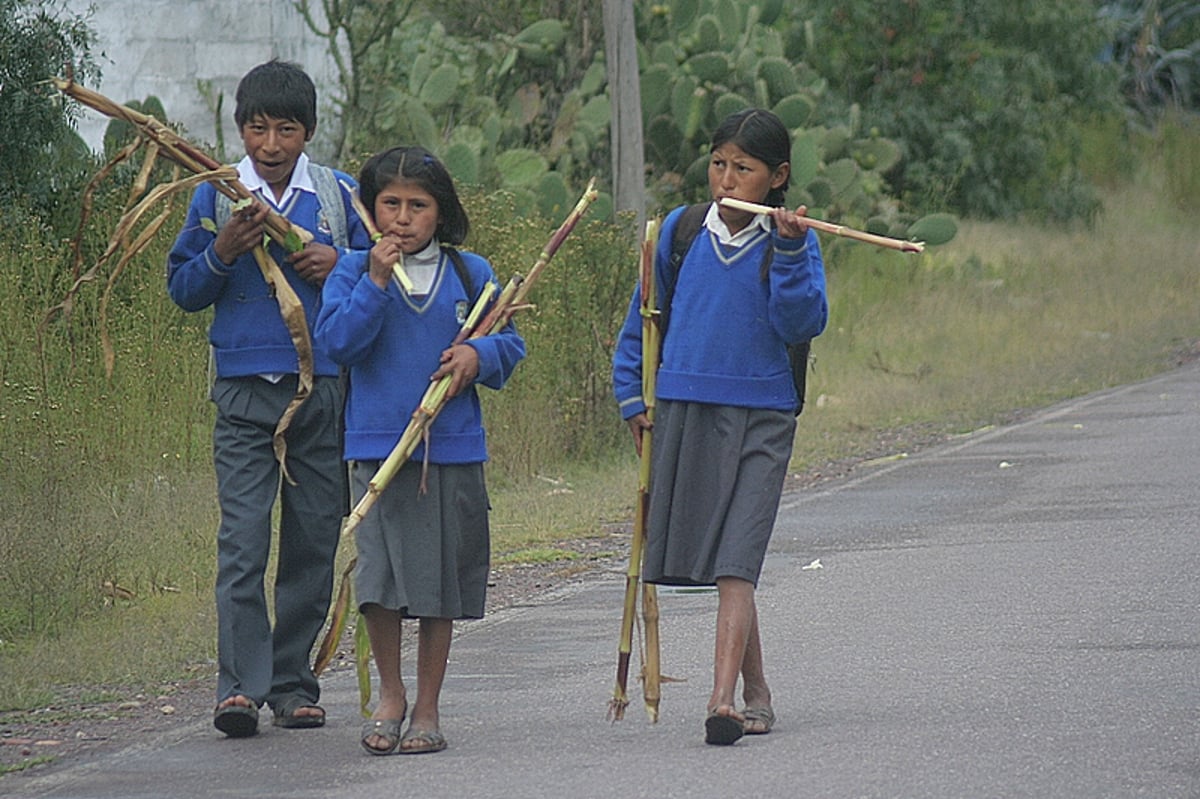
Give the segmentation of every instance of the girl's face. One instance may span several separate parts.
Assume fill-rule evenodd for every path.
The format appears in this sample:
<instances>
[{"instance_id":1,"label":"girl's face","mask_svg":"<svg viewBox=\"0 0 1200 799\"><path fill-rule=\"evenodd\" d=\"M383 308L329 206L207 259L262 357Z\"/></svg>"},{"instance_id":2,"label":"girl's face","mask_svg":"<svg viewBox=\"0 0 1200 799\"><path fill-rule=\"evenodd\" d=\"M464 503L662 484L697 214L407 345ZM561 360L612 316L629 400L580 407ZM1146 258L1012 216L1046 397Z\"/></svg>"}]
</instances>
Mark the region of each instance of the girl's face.
<instances>
[{"instance_id":1,"label":"girl's face","mask_svg":"<svg viewBox=\"0 0 1200 799\"><path fill-rule=\"evenodd\" d=\"M419 252L425 248L434 236L439 222L440 214L437 200L416 182L403 178L398 178L387 185L376 197L374 211L376 226L383 235L394 238L399 244L401 252L407 255Z\"/></svg>"},{"instance_id":2,"label":"girl's face","mask_svg":"<svg viewBox=\"0 0 1200 799\"><path fill-rule=\"evenodd\" d=\"M756 203L762 203L771 189L781 187L788 178L790 166L785 162L773 170L764 162L748 154L734 143L726 142L711 153L708 169L708 176L711 196L715 201L726 197ZM718 213L732 233L736 233L747 225L753 218L755 214L721 206Z\"/></svg>"}]
</instances>

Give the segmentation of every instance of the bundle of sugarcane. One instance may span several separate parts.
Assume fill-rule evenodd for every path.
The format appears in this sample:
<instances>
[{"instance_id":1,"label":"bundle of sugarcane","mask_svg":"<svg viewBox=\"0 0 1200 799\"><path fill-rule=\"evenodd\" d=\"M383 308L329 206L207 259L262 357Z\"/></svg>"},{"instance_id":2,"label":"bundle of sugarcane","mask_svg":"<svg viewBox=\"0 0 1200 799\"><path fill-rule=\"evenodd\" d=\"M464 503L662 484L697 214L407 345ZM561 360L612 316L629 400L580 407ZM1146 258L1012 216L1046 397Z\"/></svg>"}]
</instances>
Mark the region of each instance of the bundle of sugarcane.
<instances>
[{"instance_id":1,"label":"bundle of sugarcane","mask_svg":"<svg viewBox=\"0 0 1200 799\"><path fill-rule=\"evenodd\" d=\"M471 339L497 333L509 323L515 313L530 306L526 300L529 291L546 266L598 195L593 178L574 208L551 237L527 275L515 274L497 296L497 284L489 282L481 291L465 321L450 346L454 346ZM367 489L345 520L342 531L343 536L352 534L403 464L411 457L416 447L446 403L452 377L447 375L429 385L396 445L369 482ZM352 558L342 575L331 622L315 658L314 671L319 676L331 660L345 625L351 597L351 575L357 560ZM366 662L366 653L361 649L357 652L360 669Z\"/></svg>"},{"instance_id":2,"label":"bundle of sugarcane","mask_svg":"<svg viewBox=\"0 0 1200 799\"><path fill-rule=\"evenodd\" d=\"M616 682L608 713L610 720L621 720L628 705L627 685L637 601L638 587L646 536L652 449L652 429L642 430L639 458L639 480L637 500L619 640ZM659 227L657 219L647 222L640 254L639 284L642 327L642 387L647 419L652 425L656 404L656 383L660 346L660 331L654 263ZM643 614L645 636L642 675L644 704L652 724L658 720L661 682L657 595L655 585L642 583Z\"/></svg>"},{"instance_id":3,"label":"bundle of sugarcane","mask_svg":"<svg viewBox=\"0 0 1200 799\"><path fill-rule=\"evenodd\" d=\"M118 103L99 93L79 85L72 80L54 77L52 82L65 95L111 118L126 121L134 127L139 137L131 146L135 149L143 144L148 145L147 166L143 166L143 173L147 173L155 158L162 155L189 172L212 183L216 189L236 203L253 201L254 196L237 178L236 174L155 118ZM290 252L298 251L313 238L312 233L295 225L274 210L269 210L265 224L267 234ZM157 199L167 192L175 190L172 186L167 186Z\"/></svg>"},{"instance_id":4,"label":"bundle of sugarcane","mask_svg":"<svg viewBox=\"0 0 1200 799\"><path fill-rule=\"evenodd\" d=\"M124 252L109 276L100 307L100 333L107 375L111 376L116 356L107 330L107 309L113 286L129 261L147 246L170 215L171 207L160 207L175 194L209 181L222 194L232 199L235 213L255 202L255 196L238 180L235 168L224 166L153 117L130 108L75 83L72 79L53 78L54 85L65 95L109 117L130 122L138 136L97 173L85 191L80 226L74 246L76 256L75 279L63 301L49 311L43 323L43 329L56 313L68 314L81 287L97 278L100 270L120 248ZM256 246L252 252L256 262L277 303L297 352L298 390L276 426L273 441L274 452L288 482L285 433L296 411L309 395L313 384L313 363L311 339L302 303L265 246ZM80 275L80 243L96 187L115 167L143 147L147 148L144 162L132 189L124 212L103 254L92 268ZM312 233L297 226L269 207L264 225L267 235L290 252L297 252L313 239ZM146 190L147 181L159 155L167 159L191 175ZM132 231L152 208L161 211L135 238ZM216 231L214 220L202 220L206 228Z\"/></svg>"}]
</instances>

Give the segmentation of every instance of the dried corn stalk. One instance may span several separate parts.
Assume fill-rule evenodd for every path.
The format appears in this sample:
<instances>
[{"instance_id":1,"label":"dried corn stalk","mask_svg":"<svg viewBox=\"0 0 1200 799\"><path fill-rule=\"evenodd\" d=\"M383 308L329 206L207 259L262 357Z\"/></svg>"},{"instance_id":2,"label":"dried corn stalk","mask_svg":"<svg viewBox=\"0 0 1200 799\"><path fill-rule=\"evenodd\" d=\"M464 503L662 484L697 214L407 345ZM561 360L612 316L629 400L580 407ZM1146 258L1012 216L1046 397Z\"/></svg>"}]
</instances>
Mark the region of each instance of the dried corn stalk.
<instances>
[{"instance_id":1,"label":"dried corn stalk","mask_svg":"<svg viewBox=\"0 0 1200 799\"><path fill-rule=\"evenodd\" d=\"M53 78L54 85L67 96L107 116L131 123L139 137L116 154L90 181L84 195L80 225L73 243L75 280L62 301L49 310L38 333L42 332L56 314L69 315L74 306L75 298L85 284L95 281L104 267L120 252L116 265L109 273L100 309L100 333L106 373L111 378L116 357L108 331L107 310L113 286L131 260L147 246L170 216L172 198L182 190L191 190L203 182L211 182L218 191L233 200L235 208L245 207L256 199L237 178L236 170L216 161L155 118L121 105L68 79ZM255 248L253 255L277 303L297 352L298 390L275 427L273 449L287 479L292 482L286 464L286 431L297 409L310 394L313 383L313 362L311 338L302 304L274 259L268 253L264 244ZM97 186L120 163L133 157L139 149L145 149L144 161L130 189L125 211L97 263L81 274L82 257L80 243ZM297 226L270 208L265 222L266 234L290 252L297 252L313 239L312 233ZM160 185L146 192L152 171L160 156L174 163L176 177L182 168L190 176ZM158 212L140 232L134 233L141 220L152 211Z\"/></svg>"}]
</instances>

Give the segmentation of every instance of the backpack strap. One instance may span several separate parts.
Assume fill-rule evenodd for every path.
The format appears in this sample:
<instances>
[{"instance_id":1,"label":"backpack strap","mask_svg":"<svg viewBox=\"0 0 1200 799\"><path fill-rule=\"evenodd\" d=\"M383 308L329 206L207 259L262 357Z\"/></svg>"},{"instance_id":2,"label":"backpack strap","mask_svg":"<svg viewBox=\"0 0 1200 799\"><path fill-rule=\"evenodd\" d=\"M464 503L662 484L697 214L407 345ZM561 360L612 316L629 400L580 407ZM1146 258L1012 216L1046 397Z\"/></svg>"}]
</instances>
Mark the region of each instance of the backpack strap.
<instances>
[{"instance_id":1,"label":"backpack strap","mask_svg":"<svg viewBox=\"0 0 1200 799\"><path fill-rule=\"evenodd\" d=\"M314 187L324 219L329 228L334 247L344 248L348 246L348 226L344 199L334 171L329 167L310 161L308 167L309 175Z\"/></svg>"},{"instance_id":2,"label":"backpack strap","mask_svg":"<svg viewBox=\"0 0 1200 799\"><path fill-rule=\"evenodd\" d=\"M469 300L474 301L476 296L472 280L470 274L460 253L456 248L446 245L442 245L441 250L451 261L457 275L465 290Z\"/></svg>"},{"instance_id":3,"label":"backpack strap","mask_svg":"<svg viewBox=\"0 0 1200 799\"><path fill-rule=\"evenodd\" d=\"M344 198L334 172L331 168L310 161L308 168L310 180L313 184L324 222L328 225L334 246L343 248L348 246L348 227ZM214 221L218 229L223 228L231 218L233 202L229 197L219 192L215 196Z\"/></svg>"},{"instance_id":4,"label":"backpack strap","mask_svg":"<svg viewBox=\"0 0 1200 799\"><path fill-rule=\"evenodd\" d=\"M707 204L688 205L678 216L672 233L670 255L664 277L663 285L659 287L659 335L665 339L674 291L680 268L694 240L702 229L707 210Z\"/></svg>"}]
</instances>

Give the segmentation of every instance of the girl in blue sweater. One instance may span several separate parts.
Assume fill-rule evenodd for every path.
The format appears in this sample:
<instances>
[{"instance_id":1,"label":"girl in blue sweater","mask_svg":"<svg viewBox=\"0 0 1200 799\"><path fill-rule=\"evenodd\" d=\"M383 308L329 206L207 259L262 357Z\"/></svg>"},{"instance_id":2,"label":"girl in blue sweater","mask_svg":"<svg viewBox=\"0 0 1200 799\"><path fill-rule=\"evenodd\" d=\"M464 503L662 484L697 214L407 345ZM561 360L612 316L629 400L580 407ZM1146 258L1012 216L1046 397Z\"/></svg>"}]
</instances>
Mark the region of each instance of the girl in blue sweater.
<instances>
[{"instance_id":1,"label":"girl in blue sweater","mask_svg":"<svg viewBox=\"0 0 1200 799\"><path fill-rule=\"evenodd\" d=\"M787 345L812 339L824 329L828 315L822 257L815 234L804 224L804 206L793 212L783 207L790 174L790 138L784 123L767 110L749 109L726 118L714 133L708 170L711 202L703 226L677 268L658 375L647 538L642 577L649 583L718 586L718 604L713 689L708 704L705 738L709 744L732 744L744 734L768 733L775 721L771 694L765 678L755 593L791 454L799 400L791 375ZM649 423L642 391L640 294L636 290L614 354L614 394L639 451ZM655 257L659 298L670 280L672 236L685 208L667 215ZM753 214L717 204L725 197L774 206L770 214ZM743 710L736 710L735 695L739 674L743 683Z\"/></svg>"},{"instance_id":2,"label":"girl in blue sweater","mask_svg":"<svg viewBox=\"0 0 1200 799\"><path fill-rule=\"evenodd\" d=\"M453 619L482 618L489 564L488 500L482 468L488 456L476 384L500 389L525 353L524 342L511 324L502 331L450 347L478 293L495 276L489 263L479 255L451 250L468 235L468 219L445 166L421 147L398 147L370 158L360 173L360 194L382 236L369 252L352 252L341 258L325 284L315 336L334 361L350 369L344 455L351 464L353 492L360 498L379 466L395 446L430 382L451 375L450 398L409 463L402 467L357 529L356 597L366 623L379 674L379 703L362 733L362 747L371 754L433 752L447 747L439 725L438 705L450 647ZM410 705L401 672L401 619L419 618L416 694L407 731L400 733ZM401 256L413 289L404 289L392 273Z\"/></svg>"}]
</instances>

